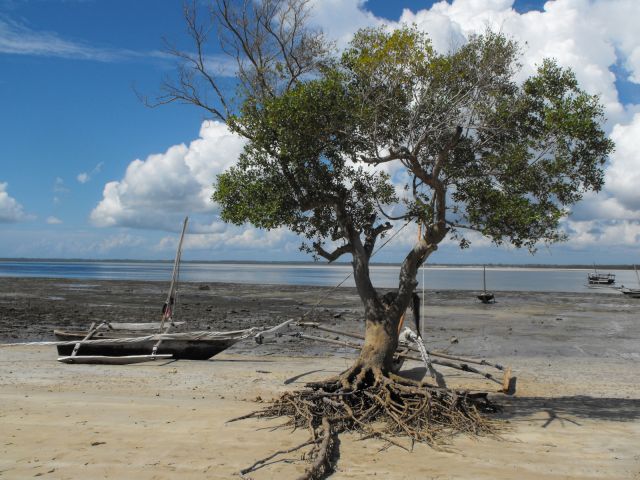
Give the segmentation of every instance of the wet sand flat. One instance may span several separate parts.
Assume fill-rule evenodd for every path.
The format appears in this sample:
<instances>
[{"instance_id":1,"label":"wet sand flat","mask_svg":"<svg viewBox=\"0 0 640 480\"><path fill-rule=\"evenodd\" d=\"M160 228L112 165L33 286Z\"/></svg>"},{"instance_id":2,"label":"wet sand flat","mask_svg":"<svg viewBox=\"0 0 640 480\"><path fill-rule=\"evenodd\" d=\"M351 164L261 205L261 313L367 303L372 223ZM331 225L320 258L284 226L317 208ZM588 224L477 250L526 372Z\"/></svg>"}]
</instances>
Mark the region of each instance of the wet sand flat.
<instances>
[{"instance_id":1,"label":"wet sand flat","mask_svg":"<svg viewBox=\"0 0 640 480\"><path fill-rule=\"evenodd\" d=\"M344 370L357 353L347 348L314 345L286 336L260 347L248 340L206 362L182 361L120 366L66 365L56 362L55 347L13 347L0 349L0 478L134 478L138 479L205 478L232 478L239 470L279 448L290 447L306 439L306 431L272 430L280 422L251 420L226 424L227 420L258 408L257 397L265 399ZM497 305L481 306L470 292L428 292L424 333L431 348L510 364L519 380L516 397L494 396L505 408L498 417L504 426L498 438L455 437L440 450L417 444L411 453L376 440L360 441L356 436L342 435L335 478L454 479L524 478L583 479L640 479L640 456L637 446L640 435L640 302L616 294L498 293ZM121 321L156 320L163 298L164 282L82 282L54 279L0 279L0 342L50 339L53 326L86 326L91 319L106 318ZM339 289L311 314L309 309L328 288L209 284L188 284L181 294L181 316L199 329L221 330L275 322L302 315L355 333L363 329L361 309L353 289ZM302 462L280 462L251 474L251 479L294 478L306 468ZM451 384L494 390L494 384L441 368ZM404 368L414 374L422 367L409 361Z\"/></svg>"}]
</instances>

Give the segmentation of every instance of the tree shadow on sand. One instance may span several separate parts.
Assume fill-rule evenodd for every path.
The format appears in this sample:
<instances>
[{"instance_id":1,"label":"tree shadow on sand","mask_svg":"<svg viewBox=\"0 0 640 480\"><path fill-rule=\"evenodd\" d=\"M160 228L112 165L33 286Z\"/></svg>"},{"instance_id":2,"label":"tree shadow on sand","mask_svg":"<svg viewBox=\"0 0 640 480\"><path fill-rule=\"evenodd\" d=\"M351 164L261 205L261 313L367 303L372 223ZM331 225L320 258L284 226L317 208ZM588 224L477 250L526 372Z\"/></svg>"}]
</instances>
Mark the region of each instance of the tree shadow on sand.
<instances>
[{"instance_id":1,"label":"tree shadow on sand","mask_svg":"<svg viewBox=\"0 0 640 480\"><path fill-rule=\"evenodd\" d=\"M579 419L605 420L622 422L633 421L640 419L640 398L626 398L596 397L585 395L554 397L529 397L517 396L492 396L493 400L500 406L501 410L497 417L504 420L517 421L545 411L549 415L541 427L545 428L555 421L566 422L580 426ZM427 370L423 367L415 367L401 371L402 375L417 380L423 379Z\"/></svg>"},{"instance_id":2,"label":"tree shadow on sand","mask_svg":"<svg viewBox=\"0 0 640 480\"><path fill-rule=\"evenodd\" d=\"M577 395L575 396L553 397L511 397L498 400L503 408L499 416L503 419L513 421L534 415L541 412L545 412L550 416L541 427L545 428L556 420L562 423L565 421L580 426L579 419L603 420L623 422L634 421L640 419L640 399L630 399Z\"/></svg>"}]
</instances>

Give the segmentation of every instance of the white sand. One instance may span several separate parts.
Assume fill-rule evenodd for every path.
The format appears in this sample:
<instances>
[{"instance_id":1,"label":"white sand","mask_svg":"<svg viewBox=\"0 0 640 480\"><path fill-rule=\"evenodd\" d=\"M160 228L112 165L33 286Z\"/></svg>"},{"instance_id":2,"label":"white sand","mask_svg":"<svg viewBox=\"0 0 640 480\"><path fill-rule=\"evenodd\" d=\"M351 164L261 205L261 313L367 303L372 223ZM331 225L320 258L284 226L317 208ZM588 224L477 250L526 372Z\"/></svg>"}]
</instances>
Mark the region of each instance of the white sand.
<instances>
[{"instance_id":1,"label":"white sand","mask_svg":"<svg viewBox=\"0 0 640 480\"><path fill-rule=\"evenodd\" d=\"M15 479L38 477L57 479L229 479L246 466L280 448L290 447L306 439L306 431L270 430L280 422L251 420L227 424L226 420L260 407L250 399L269 398L287 389L300 387L304 382L332 375L348 366L351 359L338 356L303 358L222 354L207 362L182 361L166 364L153 363L128 366L63 365L56 362L54 348L16 347L0 350L0 478ZM341 435L340 456L333 479L361 478L412 479L640 479L640 391L640 371L636 363L614 358L520 358L498 359L511 363L518 378L518 392L501 416L509 422L500 439L457 437L442 451L418 444L411 453L394 447L381 451L385 443L376 440L360 441L353 435ZM278 462L249 475L252 479L294 478L305 470L305 462ZM493 389L491 384L450 377L451 381ZM287 386L285 380L313 371Z\"/></svg>"}]
</instances>

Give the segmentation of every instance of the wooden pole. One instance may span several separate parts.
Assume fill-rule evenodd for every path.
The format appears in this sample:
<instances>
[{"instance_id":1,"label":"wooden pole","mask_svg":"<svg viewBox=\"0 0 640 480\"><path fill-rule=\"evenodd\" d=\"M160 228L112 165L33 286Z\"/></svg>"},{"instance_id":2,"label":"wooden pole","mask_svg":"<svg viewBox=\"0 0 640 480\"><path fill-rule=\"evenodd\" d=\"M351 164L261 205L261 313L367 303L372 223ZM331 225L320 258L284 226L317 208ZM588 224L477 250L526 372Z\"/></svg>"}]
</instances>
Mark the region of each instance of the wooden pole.
<instances>
[{"instance_id":1,"label":"wooden pole","mask_svg":"<svg viewBox=\"0 0 640 480\"><path fill-rule=\"evenodd\" d=\"M432 356L474 364L488 366L495 368L499 370L505 370L502 365L491 363L483 359L473 359L452 355L444 352L428 350L427 353ZM296 326L315 328L319 330L362 340L364 340L364 336L327 327L315 322L297 322ZM409 345L407 348L412 351L419 352L417 348Z\"/></svg>"},{"instance_id":2,"label":"wooden pole","mask_svg":"<svg viewBox=\"0 0 640 480\"><path fill-rule=\"evenodd\" d=\"M91 338L97 330L96 326L95 328L96 323L92 322L89 329L87 334L80 342L76 343L72 352L71 357L75 357L80 347L82 342L87 340Z\"/></svg>"},{"instance_id":3,"label":"wooden pole","mask_svg":"<svg viewBox=\"0 0 640 480\"><path fill-rule=\"evenodd\" d=\"M319 330L337 334L359 339L363 341L365 337L362 335L342 331L326 327L316 322L299 322L295 325L303 327L310 327L315 328Z\"/></svg>"},{"instance_id":4,"label":"wooden pole","mask_svg":"<svg viewBox=\"0 0 640 480\"><path fill-rule=\"evenodd\" d=\"M485 295L486 293L486 265L483 265L483 288Z\"/></svg>"},{"instance_id":5,"label":"wooden pole","mask_svg":"<svg viewBox=\"0 0 640 480\"><path fill-rule=\"evenodd\" d=\"M416 332L422 337L424 336L424 327L425 321L424 323L425 309L425 273L424 271L425 267L423 262L421 266L422 274L422 292L421 305L421 309L420 316L423 318L419 318L420 324L420 331ZM420 221L418 224L418 243L421 239L422 235L422 225Z\"/></svg>"},{"instance_id":6,"label":"wooden pole","mask_svg":"<svg viewBox=\"0 0 640 480\"><path fill-rule=\"evenodd\" d=\"M489 380L502 386L504 382L495 378L492 374L483 372L465 364L457 364L447 361L443 360L431 359L432 363L437 365L462 371L477 374ZM397 353L398 356L417 361L422 362L421 358L417 356L403 353Z\"/></svg>"},{"instance_id":7,"label":"wooden pole","mask_svg":"<svg viewBox=\"0 0 640 480\"><path fill-rule=\"evenodd\" d=\"M502 386L504 384L504 380L497 380L492 374L480 371L464 363L458 364L443 360L432 359L431 362L434 364L453 369L479 375ZM300 338L342 346L346 346L352 348L357 349L361 348L361 345L349 342L314 336L299 332L294 335ZM420 357L400 352L400 353L395 354L401 357L422 362Z\"/></svg>"},{"instance_id":8,"label":"wooden pole","mask_svg":"<svg viewBox=\"0 0 640 480\"><path fill-rule=\"evenodd\" d=\"M177 277L181 256L182 245L188 222L188 215L184 220L183 226L174 262L171 282L165 303L165 308L162 316L160 330L164 329L164 325L165 321L171 319L173 314L174 293L176 285Z\"/></svg>"}]
</instances>

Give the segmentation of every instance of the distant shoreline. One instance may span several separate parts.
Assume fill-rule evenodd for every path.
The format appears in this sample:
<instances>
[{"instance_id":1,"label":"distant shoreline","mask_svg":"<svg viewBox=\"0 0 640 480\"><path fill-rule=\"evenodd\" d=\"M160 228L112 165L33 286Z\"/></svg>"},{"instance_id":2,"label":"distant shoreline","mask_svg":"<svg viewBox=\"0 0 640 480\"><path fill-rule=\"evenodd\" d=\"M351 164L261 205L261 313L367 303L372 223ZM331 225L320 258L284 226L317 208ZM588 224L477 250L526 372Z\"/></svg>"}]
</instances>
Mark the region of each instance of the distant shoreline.
<instances>
[{"instance_id":1,"label":"distant shoreline","mask_svg":"<svg viewBox=\"0 0 640 480\"><path fill-rule=\"evenodd\" d=\"M519 264L497 263L428 263L426 267L433 267L474 268L486 266L488 268L528 268L551 269L575 269L594 270L594 264L553 264L523 263ZM143 260L139 259L95 259L73 258L0 258L0 262L7 263L11 262L32 263L44 262L61 263L138 263L142 264L165 263L171 264L174 260L162 259ZM182 264L198 264L227 265L231 264L250 265L285 265L308 266L349 266L351 262L335 262L331 264L324 262L302 261L261 261L239 260L182 260ZM595 267L600 270L633 270L633 264L602 264ZM372 262L371 266L400 266L400 263L382 262Z\"/></svg>"}]
</instances>

